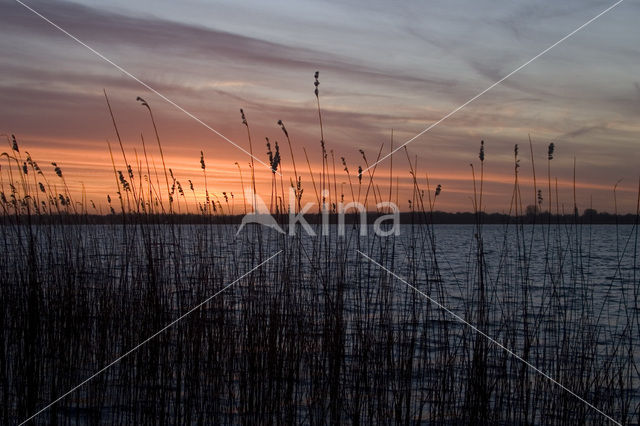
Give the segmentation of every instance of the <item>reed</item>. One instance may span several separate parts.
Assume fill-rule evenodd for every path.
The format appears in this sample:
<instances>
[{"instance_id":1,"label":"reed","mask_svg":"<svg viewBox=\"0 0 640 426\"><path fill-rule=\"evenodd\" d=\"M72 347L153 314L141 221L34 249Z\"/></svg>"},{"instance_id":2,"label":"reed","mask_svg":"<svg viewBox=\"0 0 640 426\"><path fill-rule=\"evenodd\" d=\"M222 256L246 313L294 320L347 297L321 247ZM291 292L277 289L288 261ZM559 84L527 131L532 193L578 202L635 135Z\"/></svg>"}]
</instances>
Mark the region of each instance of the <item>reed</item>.
<instances>
[{"instance_id":1,"label":"reed","mask_svg":"<svg viewBox=\"0 0 640 426\"><path fill-rule=\"evenodd\" d=\"M464 319L617 420L637 424L640 413L637 337L640 324L638 304L638 212L632 225L619 224L611 235L577 215L577 195L570 215L560 215L560 199L551 167L555 147L552 143L547 150L547 201L534 178L533 193L526 191L518 149L514 147L514 170L508 223L488 225L484 191L485 142L480 142L479 164L471 164L474 224L453 228L434 224L444 192L442 184L432 185L426 168L405 149L408 171L393 163L386 178L360 154L368 170L363 188L363 168L359 165L356 188L344 157L339 157L344 170L337 174L334 153L322 144L320 173L314 171L307 150L303 148L316 200L335 212L342 179L339 201L392 200L394 175L398 200L400 178L411 180L410 212L399 236L362 235L355 225L339 238L334 227L323 237L285 236L259 226L248 226L237 236L237 225L230 224L236 201L231 188L209 187L203 150L199 156L205 196L166 164L156 131L163 169L159 174L141 136L144 157L127 163L127 143L119 139L124 168L120 167L107 140L119 203L106 194L109 216L87 215L87 196L76 203L59 164L43 171L29 153L24 159L16 138L9 138L0 173L0 342L0 418L5 425L20 422L230 283L280 249L279 260L265 264L35 418L33 424L201 424L341 423L520 424L606 424L607 419L355 252L361 250ZM271 170L271 209L277 213L299 211L304 187L294 159L288 130L278 122L288 141L293 174L282 168L280 145L267 139L267 153ZM286 174L296 196L292 206L285 194L283 176L277 184L276 171ZM170 208L164 210L160 174L164 174ZM248 122L241 109L251 154L253 150ZM251 187L256 190L254 163L251 159ZM536 174L531 139L531 173ZM323 190L333 188L334 196L326 199ZM244 190L242 168L236 164ZM313 224L317 235L323 224ZM349 185L346 200L342 185Z\"/></svg>"}]
</instances>

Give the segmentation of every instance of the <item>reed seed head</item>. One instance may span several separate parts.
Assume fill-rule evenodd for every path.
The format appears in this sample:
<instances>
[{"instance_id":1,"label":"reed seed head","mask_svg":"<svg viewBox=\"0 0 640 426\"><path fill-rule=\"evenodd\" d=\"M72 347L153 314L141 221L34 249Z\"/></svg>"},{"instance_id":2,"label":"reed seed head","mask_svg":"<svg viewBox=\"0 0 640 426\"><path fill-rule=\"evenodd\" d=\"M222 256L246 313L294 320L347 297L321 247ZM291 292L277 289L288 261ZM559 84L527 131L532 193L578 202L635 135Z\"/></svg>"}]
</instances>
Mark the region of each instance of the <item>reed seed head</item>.
<instances>
[{"instance_id":1,"label":"reed seed head","mask_svg":"<svg viewBox=\"0 0 640 426\"><path fill-rule=\"evenodd\" d=\"M57 163L54 162L50 163L54 166L54 170L56 174L58 177L62 178L62 172L60 168L57 164Z\"/></svg>"},{"instance_id":2,"label":"reed seed head","mask_svg":"<svg viewBox=\"0 0 640 426\"><path fill-rule=\"evenodd\" d=\"M149 106L147 102L142 98L139 95L136 99L136 101L140 102L142 106L144 106L148 108L149 108Z\"/></svg>"},{"instance_id":3,"label":"reed seed head","mask_svg":"<svg viewBox=\"0 0 640 426\"><path fill-rule=\"evenodd\" d=\"M279 165L281 161L279 146L277 141L275 141L275 154L273 158L272 167L272 172L275 174Z\"/></svg>"},{"instance_id":4,"label":"reed seed head","mask_svg":"<svg viewBox=\"0 0 640 426\"><path fill-rule=\"evenodd\" d=\"M281 128L287 138L289 137L288 132L282 121L283 120L278 120L278 124Z\"/></svg>"},{"instance_id":5,"label":"reed seed head","mask_svg":"<svg viewBox=\"0 0 640 426\"><path fill-rule=\"evenodd\" d=\"M122 186L125 191L129 191L130 190L130 186L128 182L124 176L122 172L123 171L118 170L119 180Z\"/></svg>"},{"instance_id":6,"label":"reed seed head","mask_svg":"<svg viewBox=\"0 0 640 426\"><path fill-rule=\"evenodd\" d=\"M265 137L266 141L267 150L267 154L269 158L269 162L272 163L273 163L273 154L271 149L271 145L268 137Z\"/></svg>"},{"instance_id":7,"label":"reed seed head","mask_svg":"<svg viewBox=\"0 0 640 426\"><path fill-rule=\"evenodd\" d=\"M348 170L345 158L343 157L341 157L341 161L343 166L344 166L344 170L347 174L349 173Z\"/></svg>"}]
</instances>

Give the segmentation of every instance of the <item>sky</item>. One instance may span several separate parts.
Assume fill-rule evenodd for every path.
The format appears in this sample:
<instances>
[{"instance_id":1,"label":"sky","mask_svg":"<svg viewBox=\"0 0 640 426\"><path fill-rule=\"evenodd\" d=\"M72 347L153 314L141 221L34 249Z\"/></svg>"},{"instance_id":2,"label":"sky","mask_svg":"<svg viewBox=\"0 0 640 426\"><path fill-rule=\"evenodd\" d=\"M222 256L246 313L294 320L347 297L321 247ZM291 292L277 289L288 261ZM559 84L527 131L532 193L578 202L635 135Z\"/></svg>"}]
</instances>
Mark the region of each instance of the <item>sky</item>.
<instances>
[{"instance_id":1,"label":"sky","mask_svg":"<svg viewBox=\"0 0 640 426\"><path fill-rule=\"evenodd\" d=\"M23 1L28 5L247 151L250 145L238 110L243 107L250 127L254 154L267 163L266 139L280 144L285 187L293 171L288 145L276 121L283 120L290 134L294 156L308 202L315 199L310 168L317 182L322 166L321 136L314 87L314 71L320 71L319 95L325 144L336 160L338 192L350 194L348 179L339 158L344 157L356 188L358 166L374 163L380 151L399 146L613 4L601 0L539 1L259 1L225 2L197 0L169 1ZM483 209L492 212L509 212L514 186L514 144L519 144L519 181L524 205L536 203L536 188L547 189L547 147L552 140L556 147L550 173L554 185L557 180L560 204L572 212L575 161L576 202L580 210L591 207L601 211L636 212L639 174L640 52L639 3L627 0L406 146L375 168L375 182L386 195L392 166L394 178L393 199L406 211L414 188L407 156L412 160L421 189L443 185L435 209L449 211L472 211L473 184L471 162L478 175L480 140L485 140ZM204 180L199 151L204 153L208 191L221 199L223 191L236 194L236 203L242 203L240 169L245 183L251 174L248 155L13 0L0 1L0 134L15 134L20 145L54 178L52 162L59 164L71 189L105 207L107 193L114 197L117 189L107 143L112 143L117 169L126 170L102 90L107 91L129 163L142 164L142 136L151 161L161 168L160 154L148 112L135 99L141 95L153 110L167 165L186 189L191 178L197 200L204 196ZM272 174L267 167L255 163L258 192L270 198Z\"/></svg>"}]
</instances>

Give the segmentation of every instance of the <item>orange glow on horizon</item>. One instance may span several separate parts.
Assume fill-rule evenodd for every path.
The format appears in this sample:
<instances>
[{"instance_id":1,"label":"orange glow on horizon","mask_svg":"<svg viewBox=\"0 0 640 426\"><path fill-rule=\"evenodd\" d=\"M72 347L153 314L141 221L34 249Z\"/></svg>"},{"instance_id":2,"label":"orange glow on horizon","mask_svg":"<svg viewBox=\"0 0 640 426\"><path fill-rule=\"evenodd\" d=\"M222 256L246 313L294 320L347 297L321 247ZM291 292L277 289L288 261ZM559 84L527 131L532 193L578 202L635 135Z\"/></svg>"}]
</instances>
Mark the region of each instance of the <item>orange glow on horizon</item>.
<instances>
[{"instance_id":1,"label":"orange glow on horizon","mask_svg":"<svg viewBox=\"0 0 640 426\"><path fill-rule=\"evenodd\" d=\"M24 160L28 151L42 169L57 190L62 184L54 174L51 162L56 162L62 170L73 198L93 201L100 213L108 213L107 195L111 196L113 206L119 210L117 195L118 176L114 174L106 142L71 140L61 149L59 144L34 143L34 149L30 150L28 142L20 145ZM251 207L245 200L241 182L248 188L252 187L250 161L230 161L235 157L229 154L227 159L205 154L207 184L210 200L226 213L240 214ZM334 180L333 163L329 164L327 177L330 203L351 201L351 187L356 201L363 202L368 189L367 208L375 210L375 202L389 198L389 163L388 159L370 171L375 175L371 186L368 172L364 173L361 184L357 177L357 167L349 165L349 176L344 172L342 164L337 164ZM184 213L197 211L206 201L205 180L198 156L177 155L165 156L167 167L183 189L184 195L174 193L174 209ZM432 166L428 171L429 187L432 192L439 183L444 186L435 208L447 211L472 211L473 182L469 165L463 174ZM157 146L147 142L147 159L141 152L142 147L125 145L125 152L132 168L137 193L149 193L149 188L166 202L168 197L166 184ZM277 202L272 200L272 180L275 176L274 196L278 202L288 206L288 190L294 180L294 172L287 150L282 148L282 176L272 173L261 164L255 163L255 183L257 191L269 207ZM514 182L512 168L498 165L505 173L485 170L483 188L486 201L484 208L487 212L507 211ZM394 160L392 199L404 211L409 209L408 200L413 199L413 180L406 162L399 161L395 155ZM303 183L303 202L316 204L320 186L322 162L315 157L312 164L313 180L306 162L296 158L297 171ZM627 206L626 212L634 212L632 206L638 191L630 185L620 185L617 189L619 205ZM520 169L519 178L521 192L535 204L535 195L532 176L529 171ZM614 186L578 180L575 187L581 192L610 194ZM122 171L126 179L130 181L118 143L111 142L117 170ZM561 198L566 199L573 186L572 180L562 176L557 183ZM417 185L420 191L427 191L426 170L419 165ZM538 177L537 186L547 199L547 178L544 174ZM6 162L2 165L3 188L9 180ZM28 136L24 139L31 143L38 141L37 137ZM476 185L479 186L479 165L476 165ZM556 178L552 175L552 187L555 192ZM151 188L148 179L149 171L151 175ZM246 156L240 152L236 157ZM36 185L29 179L29 185Z\"/></svg>"}]
</instances>

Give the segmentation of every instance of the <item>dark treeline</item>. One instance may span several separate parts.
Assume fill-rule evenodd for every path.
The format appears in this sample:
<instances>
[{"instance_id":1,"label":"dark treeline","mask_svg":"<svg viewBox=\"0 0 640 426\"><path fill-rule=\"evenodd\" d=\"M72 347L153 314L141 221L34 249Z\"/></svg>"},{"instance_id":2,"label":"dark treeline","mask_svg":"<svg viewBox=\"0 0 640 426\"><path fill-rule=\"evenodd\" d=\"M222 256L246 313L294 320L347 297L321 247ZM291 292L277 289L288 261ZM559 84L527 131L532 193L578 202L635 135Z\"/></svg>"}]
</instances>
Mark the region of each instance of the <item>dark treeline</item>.
<instances>
[{"instance_id":1,"label":"dark treeline","mask_svg":"<svg viewBox=\"0 0 640 426\"><path fill-rule=\"evenodd\" d=\"M500 213L444 212L440 211L430 212L402 212L399 216L399 224L476 224L479 218L481 223L488 224L507 224L511 223L532 224L552 223L557 224L638 224L638 218L636 214L619 215L587 209L583 214L579 215L566 214L560 215L541 213L516 216ZM124 216L120 214L101 215L93 214L68 214L42 214L38 216L14 215L5 215L0 218L0 224L6 225L19 223L46 224L133 224L237 224L241 223L244 215L215 215L189 214L128 214ZM310 224L318 224L322 222L322 215L315 213L304 215L304 219ZM345 224L357 224L362 220L358 214L350 213L345 215ZM386 215L381 213L367 213L367 224L373 224L376 219ZM285 224L289 222L289 215L275 214L273 216L278 223ZM338 214L331 213L327 216L330 224L338 224Z\"/></svg>"}]
</instances>

